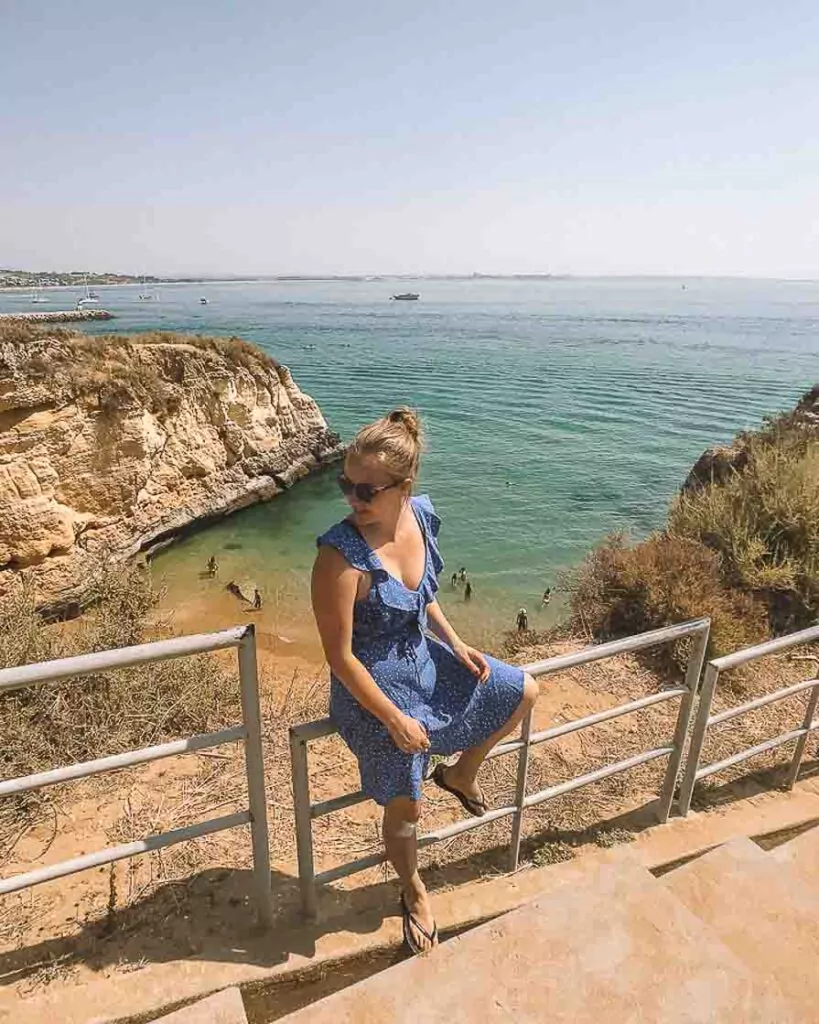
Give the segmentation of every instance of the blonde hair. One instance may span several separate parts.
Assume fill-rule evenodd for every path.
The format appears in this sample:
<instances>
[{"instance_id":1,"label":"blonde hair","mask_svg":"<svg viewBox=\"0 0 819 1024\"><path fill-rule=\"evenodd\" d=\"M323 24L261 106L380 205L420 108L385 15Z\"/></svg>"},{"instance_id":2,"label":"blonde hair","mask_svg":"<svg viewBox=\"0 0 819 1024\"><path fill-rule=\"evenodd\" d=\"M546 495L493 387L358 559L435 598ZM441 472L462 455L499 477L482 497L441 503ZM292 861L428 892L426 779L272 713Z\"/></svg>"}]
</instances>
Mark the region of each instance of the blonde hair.
<instances>
[{"instance_id":1,"label":"blonde hair","mask_svg":"<svg viewBox=\"0 0 819 1024\"><path fill-rule=\"evenodd\" d=\"M348 450L348 455L354 457L375 457L383 464L388 473L397 480L414 480L417 476L423 444L423 433L420 418L415 411L407 407L399 407L377 420L361 428L355 436Z\"/></svg>"}]
</instances>

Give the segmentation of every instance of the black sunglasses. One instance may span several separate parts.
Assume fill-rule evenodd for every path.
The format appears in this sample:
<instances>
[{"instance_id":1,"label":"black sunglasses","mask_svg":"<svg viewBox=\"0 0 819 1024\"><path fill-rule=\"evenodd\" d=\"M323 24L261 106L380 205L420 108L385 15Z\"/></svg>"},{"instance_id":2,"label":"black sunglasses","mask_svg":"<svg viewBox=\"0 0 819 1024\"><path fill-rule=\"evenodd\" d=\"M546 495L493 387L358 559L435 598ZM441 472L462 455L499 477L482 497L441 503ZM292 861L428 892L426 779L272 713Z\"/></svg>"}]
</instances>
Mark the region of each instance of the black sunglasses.
<instances>
[{"instance_id":1,"label":"black sunglasses","mask_svg":"<svg viewBox=\"0 0 819 1024\"><path fill-rule=\"evenodd\" d=\"M354 483L343 473L337 477L337 483L340 489L345 496L353 495L357 500L363 503L368 504L372 502L378 494L390 489L400 486L404 481L396 481L390 484L379 486L375 486L368 483Z\"/></svg>"}]
</instances>

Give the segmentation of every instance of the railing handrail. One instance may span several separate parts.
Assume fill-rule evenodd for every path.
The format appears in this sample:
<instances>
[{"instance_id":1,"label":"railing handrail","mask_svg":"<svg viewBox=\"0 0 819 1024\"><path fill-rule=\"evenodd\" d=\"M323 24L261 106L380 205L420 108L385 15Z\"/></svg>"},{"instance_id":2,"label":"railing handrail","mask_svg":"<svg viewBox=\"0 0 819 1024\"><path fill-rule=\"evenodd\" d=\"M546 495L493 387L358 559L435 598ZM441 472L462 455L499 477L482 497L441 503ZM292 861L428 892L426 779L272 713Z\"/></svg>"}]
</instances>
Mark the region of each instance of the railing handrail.
<instances>
[{"instance_id":1,"label":"railing handrail","mask_svg":"<svg viewBox=\"0 0 819 1024\"><path fill-rule=\"evenodd\" d=\"M805 644L819 641L819 623L803 630L734 652L710 661L706 667L687 760L680 789L679 807L682 817L689 813L695 785L698 781L750 758L796 740L796 745L786 778L786 787L792 790L798 776L808 735L819 728L819 721L814 721L819 700L819 659L815 659L817 668L814 678L786 686L713 715L711 711L719 678L721 673L759 659ZM702 751L709 728L723 724L741 715L795 695L806 690L812 691L807 703L801 726L771 739L742 749L734 754L708 765L701 765Z\"/></svg>"},{"instance_id":2,"label":"railing handrail","mask_svg":"<svg viewBox=\"0 0 819 1024\"><path fill-rule=\"evenodd\" d=\"M40 685L92 673L201 654L229 648L237 648L243 724L212 733L202 734L3 781L0 785L0 798L56 784L241 740L244 741L249 810L215 818L8 877L0 880L0 895L11 893L83 870L250 823L259 918L267 927L273 923L274 911L270 877L270 864L254 626L252 624L212 633L192 635L0 670L0 695L31 685Z\"/></svg>"},{"instance_id":3,"label":"railing handrail","mask_svg":"<svg viewBox=\"0 0 819 1024\"><path fill-rule=\"evenodd\" d=\"M725 671L746 663L804 643L808 643L819 640L819 623L795 633L776 638L754 646L746 648L712 660L709 664L713 665L720 672Z\"/></svg>"},{"instance_id":4,"label":"railing handrail","mask_svg":"<svg viewBox=\"0 0 819 1024\"><path fill-rule=\"evenodd\" d=\"M252 626L242 626L211 633L190 635L108 650L8 668L0 670L0 692L7 692L30 685L48 683L71 677L86 675L101 671L126 668L148 662L155 662L205 653L238 646Z\"/></svg>"},{"instance_id":5,"label":"railing handrail","mask_svg":"<svg viewBox=\"0 0 819 1024\"><path fill-rule=\"evenodd\" d=\"M589 646L571 654L559 655L521 667L523 671L538 677L690 636L695 640L691 645L684 685L638 699L532 735L531 728L533 714L531 709L522 724L520 737L497 745L489 754L490 758L518 751L518 763L515 802L505 807L493 809L483 816L459 821L418 837L419 848L446 839L505 817L514 816L510 850L511 871L518 867L523 817L526 808L661 757L668 757L668 764L658 802L658 817L662 822L668 819L710 631L710 619L702 618L601 644ZM673 737L667 743L532 794L526 792L529 753L532 746L677 697L681 698ZM376 853L316 874L313 860L312 819L369 800L363 792L347 794L313 804L310 797L307 745L310 741L335 733L335 727L329 717L316 721L293 726L290 730L291 763L300 887L304 913L313 917L317 909L315 885L333 881L382 862L385 853Z\"/></svg>"}]
</instances>

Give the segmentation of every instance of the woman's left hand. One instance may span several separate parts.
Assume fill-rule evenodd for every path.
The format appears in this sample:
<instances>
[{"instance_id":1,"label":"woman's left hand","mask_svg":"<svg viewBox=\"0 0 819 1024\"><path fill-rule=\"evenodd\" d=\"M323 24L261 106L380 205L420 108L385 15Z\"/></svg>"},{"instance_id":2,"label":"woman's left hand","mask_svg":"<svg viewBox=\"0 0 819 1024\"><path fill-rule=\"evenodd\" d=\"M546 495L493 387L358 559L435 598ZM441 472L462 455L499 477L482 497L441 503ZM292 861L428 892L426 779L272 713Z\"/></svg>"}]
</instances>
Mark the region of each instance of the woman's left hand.
<instances>
[{"instance_id":1,"label":"woman's left hand","mask_svg":"<svg viewBox=\"0 0 819 1024\"><path fill-rule=\"evenodd\" d=\"M458 659L478 678L479 682L484 683L489 679L490 673L490 667L483 653L476 649L461 642L453 646L453 651Z\"/></svg>"}]
</instances>

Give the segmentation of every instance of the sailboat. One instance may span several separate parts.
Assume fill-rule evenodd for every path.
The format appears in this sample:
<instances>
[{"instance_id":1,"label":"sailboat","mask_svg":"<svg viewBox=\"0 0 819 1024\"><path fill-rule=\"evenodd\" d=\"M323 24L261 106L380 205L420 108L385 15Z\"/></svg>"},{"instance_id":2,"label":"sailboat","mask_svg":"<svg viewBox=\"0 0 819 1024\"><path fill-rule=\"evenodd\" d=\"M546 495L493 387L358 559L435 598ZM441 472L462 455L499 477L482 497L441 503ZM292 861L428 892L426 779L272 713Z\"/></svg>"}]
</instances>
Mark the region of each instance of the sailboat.
<instances>
[{"instance_id":1,"label":"sailboat","mask_svg":"<svg viewBox=\"0 0 819 1024\"><path fill-rule=\"evenodd\" d=\"M47 297L43 293L42 285L34 285L32 289L32 293L28 300L33 304L45 303L49 301Z\"/></svg>"},{"instance_id":2,"label":"sailboat","mask_svg":"<svg viewBox=\"0 0 819 1024\"><path fill-rule=\"evenodd\" d=\"M87 275L84 280L84 284L85 294L77 301L77 308L80 309L90 305L95 305L99 303L99 298L96 292L92 292L89 288L87 279Z\"/></svg>"},{"instance_id":3,"label":"sailboat","mask_svg":"<svg viewBox=\"0 0 819 1024\"><path fill-rule=\"evenodd\" d=\"M143 301L155 301L159 298L155 293L149 290L146 281L145 276L142 277L142 285L140 293L138 295L138 300Z\"/></svg>"}]
</instances>

